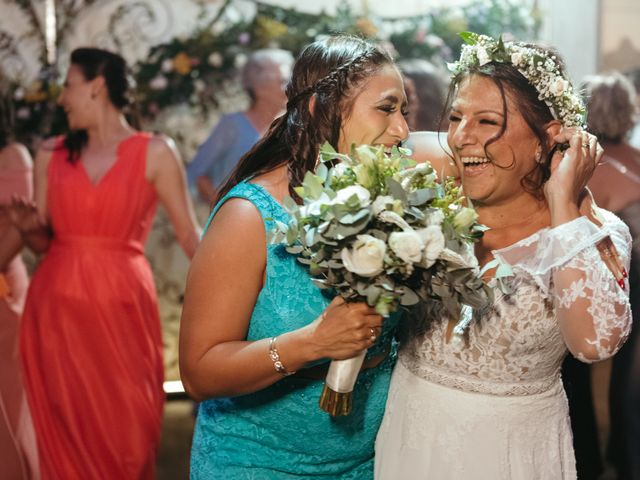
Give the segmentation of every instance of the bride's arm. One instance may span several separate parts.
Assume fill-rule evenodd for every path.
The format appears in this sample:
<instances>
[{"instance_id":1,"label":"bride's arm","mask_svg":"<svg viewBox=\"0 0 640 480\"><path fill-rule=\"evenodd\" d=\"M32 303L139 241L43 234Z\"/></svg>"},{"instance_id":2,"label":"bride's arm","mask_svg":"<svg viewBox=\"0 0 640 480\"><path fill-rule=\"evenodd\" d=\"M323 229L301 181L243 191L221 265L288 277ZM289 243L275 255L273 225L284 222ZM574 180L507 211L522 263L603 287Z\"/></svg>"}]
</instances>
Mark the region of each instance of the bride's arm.
<instances>
[{"instance_id":1,"label":"bride's arm","mask_svg":"<svg viewBox=\"0 0 640 480\"><path fill-rule=\"evenodd\" d=\"M553 274L553 293L559 325L567 347L576 358L586 362L591 362L605 359L616 353L627 338L631 325L631 312L628 295L628 284L623 290L594 244L585 248L566 263L556 268ZM620 256L624 268L629 269L631 239L628 230L619 219L607 219L603 227L607 232ZM586 220L584 224L596 232L598 228Z\"/></svg>"}]
</instances>

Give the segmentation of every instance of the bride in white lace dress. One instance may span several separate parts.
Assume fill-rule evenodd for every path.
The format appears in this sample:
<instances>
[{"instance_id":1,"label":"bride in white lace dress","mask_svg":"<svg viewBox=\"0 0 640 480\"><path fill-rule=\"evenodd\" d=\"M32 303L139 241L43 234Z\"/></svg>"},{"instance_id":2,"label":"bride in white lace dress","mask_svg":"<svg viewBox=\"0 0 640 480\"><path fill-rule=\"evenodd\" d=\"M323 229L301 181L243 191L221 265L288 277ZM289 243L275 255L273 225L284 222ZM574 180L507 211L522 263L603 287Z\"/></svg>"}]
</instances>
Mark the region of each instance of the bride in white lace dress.
<instances>
[{"instance_id":1,"label":"bride in white lace dress","mask_svg":"<svg viewBox=\"0 0 640 480\"><path fill-rule=\"evenodd\" d=\"M577 478L567 404L560 377L560 365L567 352L588 363L612 356L624 341L630 329L630 307L621 263L628 269L630 238L627 227L613 214L599 209L601 221L598 225L579 213L578 198L602 153L594 138L579 129L563 128L579 126L578 115L581 103L567 82L558 59L547 50L485 39L465 49L454 73L448 143L460 173L465 194L475 203L480 222L490 227L474 252L482 266L495 258L512 266L513 276L505 280L510 291L497 289L493 307L476 313L462 340L451 333L456 320L448 319L443 307L435 301L428 306L422 321L407 330L390 387L387 407L376 445L376 478L382 480L413 479L444 480L567 480ZM608 259L598 249L598 244L609 245L611 239L619 255L618 262ZM553 145L569 140L570 149L554 157ZM526 69L533 62L542 61L541 69Z\"/></svg>"}]
</instances>

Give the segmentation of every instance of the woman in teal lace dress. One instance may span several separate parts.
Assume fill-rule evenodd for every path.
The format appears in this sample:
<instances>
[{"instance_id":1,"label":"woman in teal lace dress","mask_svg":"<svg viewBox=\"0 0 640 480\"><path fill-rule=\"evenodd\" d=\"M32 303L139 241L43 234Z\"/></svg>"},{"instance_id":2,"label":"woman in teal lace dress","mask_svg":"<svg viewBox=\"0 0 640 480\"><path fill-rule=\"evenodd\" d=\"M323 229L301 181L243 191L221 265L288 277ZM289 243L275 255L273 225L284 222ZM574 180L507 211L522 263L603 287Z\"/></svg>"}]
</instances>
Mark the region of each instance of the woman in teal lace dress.
<instances>
[{"instance_id":1,"label":"woman in teal lace dress","mask_svg":"<svg viewBox=\"0 0 640 480\"><path fill-rule=\"evenodd\" d=\"M189 274L182 319L180 353L182 379L188 393L201 403L192 446L191 479L278 479L307 478L364 479L373 477L374 440L382 417L395 353L392 343L392 321L385 321L365 304L347 304L339 298L331 300L313 284L306 269L281 247L267 244L266 235L275 220L288 221L281 202L315 165L320 144L328 140L338 151L347 152L351 144L398 145L408 134L405 118L406 99L401 78L390 57L380 49L357 38L340 36L319 41L306 48L297 61L287 91L287 112L275 121L263 139L246 155L222 190ZM349 416L333 418L319 409L318 403L328 360L350 358L367 347L369 351L354 391L353 410Z\"/></svg>"}]
</instances>

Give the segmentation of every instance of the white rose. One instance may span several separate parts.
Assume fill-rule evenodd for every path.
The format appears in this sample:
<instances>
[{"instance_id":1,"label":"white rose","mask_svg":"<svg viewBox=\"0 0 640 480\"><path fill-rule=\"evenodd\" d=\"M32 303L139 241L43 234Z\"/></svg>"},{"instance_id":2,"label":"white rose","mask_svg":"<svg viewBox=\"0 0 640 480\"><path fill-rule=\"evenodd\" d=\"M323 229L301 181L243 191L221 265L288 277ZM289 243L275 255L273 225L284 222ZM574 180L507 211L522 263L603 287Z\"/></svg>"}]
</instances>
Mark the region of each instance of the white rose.
<instances>
[{"instance_id":1,"label":"white rose","mask_svg":"<svg viewBox=\"0 0 640 480\"><path fill-rule=\"evenodd\" d=\"M393 204L394 199L390 196L378 196L372 204L372 211L373 215L377 215L386 209L387 205Z\"/></svg>"},{"instance_id":2,"label":"white rose","mask_svg":"<svg viewBox=\"0 0 640 480\"><path fill-rule=\"evenodd\" d=\"M161 66L161 70L164 72L171 72L173 69L173 60L171 59L166 59L162 62Z\"/></svg>"},{"instance_id":3,"label":"white rose","mask_svg":"<svg viewBox=\"0 0 640 480\"><path fill-rule=\"evenodd\" d=\"M517 66L519 66L521 63L523 59L523 53L519 51L516 51L511 54L511 63Z\"/></svg>"},{"instance_id":4,"label":"white rose","mask_svg":"<svg viewBox=\"0 0 640 480\"><path fill-rule=\"evenodd\" d=\"M549 90L553 95L557 97L562 95L568 88L569 82L562 77L558 76L551 82L549 86Z\"/></svg>"},{"instance_id":5,"label":"white rose","mask_svg":"<svg viewBox=\"0 0 640 480\"><path fill-rule=\"evenodd\" d=\"M365 188L359 185L353 185L344 188L336 192L337 193L336 197L333 202L334 203L345 204L352 196L356 195L362 207L368 206L370 203L370 192Z\"/></svg>"},{"instance_id":6,"label":"white rose","mask_svg":"<svg viewBox=\"0 0 640 480\"><path fill-rule=\"evenodd\" d=\"M436 210L432 213L427 216L426 221L426 225L429 226L435 225L436 226L440 226L442 223L444 219L444 214L440 209Z\"/></svg>"},{"instance_id":7,"label":"white rose","mask_svg":"<svg viewBox=\"0 0 640 480\"><path fill-rule=\"evenodd\" d=\"M159 75L155 77L149 82L149 87L153 90L161 90L165 89L168 85L168 81L165 76Z\"/></svg>"},{"instance_id":8,"label":"white rose","mask_svg":"<svg viewBox=\"0 0 640 480\"><path fill-rule=\"evenodd\" d=\"M23 99L25 95L25 92L24 88L20 87L18 87L14 92L14 99L19 101Z\"/></svg>"},{"instance_id":9,"label":"white rose","mask_svg":"<svg viewBox=\"0 0 640 480\"><path fill-rule=\"evenodd\" d=\"M386 247L385 242L370 235L358 235L356 240L353 245L352 249L344 248L341 252L341 258L346 269L351 272L363 277L374 277L383 271L383 262L386 251Z\"/></svg>"},{"instance_id":10,"label":"white rose","mask_svg":"<svg viewBox=\"0 0 640 480\"><path fill-rule=\"evenodd\" d=\"M453 224L456 229L462 229L466 228L470 226L475 222L477 218L477 214L475 210L467 207L462 207L455 216L453 220Z\"/></svg>"},{"instance_id":11,"label":"white rose","mask_svg":"<svg viewBox=\"0 0 640 480\"><path fill-rule=\"evenodd\" d=\"M223 62L223 58L221 54L218 52L214 52L209 55L207 60L209 64L210 65L214 67L218 67L222 66Z\"/></svg>"},{"instance_id":12,"label":"white rose","mask_svg":"<svg viewBox=\"0 0 640 480\"><path fill-rule=\"evenodd\" d=\"M407 263L416 263L421 261L424 248L424 244L420 235L411 229L403 232L393 232L389 237L389 245L393 252L402 260Z\"/></svg>"},{"instance_id":13,"label":"white rose","mask_svg":"<svg viewBox=\"0 0 640 480\"><path fill-rule=\"evenodd\" d=\"M427 268L431 267L435 262L443 251L445 244L445 238L439 226L432 225L416 232L422 240L424 246L423 257L423 266Z\"/></svg>"},{"instance_id":14,"label":"white rose","mask_svg":"<svg viewBox=\"0 0 640 480\"><path fill-rule=\"evenodd\" d=\"M477 47L476 54L480 66L482 66L490 62L491 60L485 48L481 47Z\"/></svg>"}]
</instances>

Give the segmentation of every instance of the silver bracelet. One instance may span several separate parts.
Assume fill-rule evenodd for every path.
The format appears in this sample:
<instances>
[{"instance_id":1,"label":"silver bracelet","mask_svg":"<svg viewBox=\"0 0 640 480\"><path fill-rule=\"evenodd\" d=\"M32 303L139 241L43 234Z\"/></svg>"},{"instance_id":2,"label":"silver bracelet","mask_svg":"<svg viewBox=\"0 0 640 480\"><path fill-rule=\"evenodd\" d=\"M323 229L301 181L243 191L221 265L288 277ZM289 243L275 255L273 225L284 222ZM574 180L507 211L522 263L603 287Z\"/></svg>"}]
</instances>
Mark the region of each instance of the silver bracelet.
<instances>
[{"instance_id":1,"label":"silver bracelet","mask_svg":"<svg viewBox=\"0 0 640 480\"><path fill-rule=\"evenodd\" d=\"M276 371L285 377L296 373L295 371L289 372L284 366L280 359L280 356L276 344L277 337L271 337L269 345L269 356L273 363L273 365Z\"/></svg>"}]
</instances>

